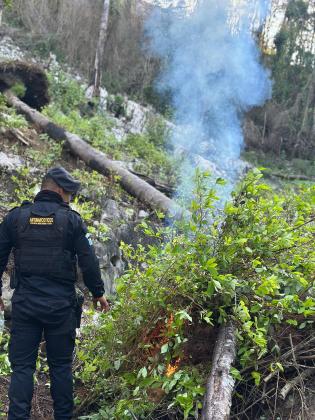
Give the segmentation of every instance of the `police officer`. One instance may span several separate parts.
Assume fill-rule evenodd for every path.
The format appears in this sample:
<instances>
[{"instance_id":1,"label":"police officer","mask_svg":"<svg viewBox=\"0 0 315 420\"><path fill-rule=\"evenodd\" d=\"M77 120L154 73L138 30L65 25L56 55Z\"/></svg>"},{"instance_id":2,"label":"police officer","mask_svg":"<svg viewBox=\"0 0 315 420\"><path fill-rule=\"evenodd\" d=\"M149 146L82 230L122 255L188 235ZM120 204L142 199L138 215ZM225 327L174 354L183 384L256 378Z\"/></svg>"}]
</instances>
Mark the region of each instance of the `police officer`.
<instances>
[{"instance_id":1,"label":"police officer","mask_svg":"<svg viewBox=\"0 0 315 420\"><path fill-rule=\"evenodd\" d=\"M72 419L73 407L72 357L75 344L76 312L75 282L77 260L82 271L84 282L92 294L95 305L100 304L102 310L106 311L110 308L104 295L104 289L99 266L94 250L87 236L87 230L79 214L72 210L69 205L71 195L78 191L80 184L62 167L49 169L42 182L42 187L33 202L24 202L21 207L15 208L7 214L0 226L0 292L2 286L1 277L6 267L11 249L14 253L15 267L11 285L15 288L12 300L12 320L9 356L12 372L9 394L10 402L8 420L26 420L30 418L31 403L33 392L33 374L35 370L39 346L43 332L46 341L47 357L51 382L51 393L54 405L54 415L56 420ZM0 309L4 309L0 294Z\"/></svg>"}]
</instances>

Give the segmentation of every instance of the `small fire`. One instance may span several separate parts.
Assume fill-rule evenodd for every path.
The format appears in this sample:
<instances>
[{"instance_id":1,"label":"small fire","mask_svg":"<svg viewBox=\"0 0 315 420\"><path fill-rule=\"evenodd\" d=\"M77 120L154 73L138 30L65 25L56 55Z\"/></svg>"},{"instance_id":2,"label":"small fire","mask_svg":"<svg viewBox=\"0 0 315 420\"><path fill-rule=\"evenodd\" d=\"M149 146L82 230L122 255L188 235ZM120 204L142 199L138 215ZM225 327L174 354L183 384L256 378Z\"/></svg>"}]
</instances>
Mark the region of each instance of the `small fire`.
<instances>
[{"instance_id":1,"label":"small fire","mask_svg":"<svg viewBox=\"0 0 315 420\"><path fill-rule=\"evenodd\" d=\"M166 376L169 377L173 375L178 369L180 364L181 359L179 357L175 362L171 363L167 366L166 372Z\"/></svg>"}]
</instances>

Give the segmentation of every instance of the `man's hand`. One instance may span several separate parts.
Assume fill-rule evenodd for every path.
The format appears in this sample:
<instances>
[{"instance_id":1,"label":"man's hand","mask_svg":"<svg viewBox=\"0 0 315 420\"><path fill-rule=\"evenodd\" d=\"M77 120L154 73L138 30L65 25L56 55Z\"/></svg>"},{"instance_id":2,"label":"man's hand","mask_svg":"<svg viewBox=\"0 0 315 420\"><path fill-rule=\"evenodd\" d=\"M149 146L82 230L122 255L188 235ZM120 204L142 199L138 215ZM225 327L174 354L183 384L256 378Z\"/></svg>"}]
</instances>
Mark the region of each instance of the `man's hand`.
<instances>
[{"instance_id":1,"label":"man's hand","mask_svg":"<svg viewBox=\"0 0 315 420\"><path fill-rule=\"evenodd\" d=\"M4 303L1 297L0 298L0 311L4 311Z\"/></svg>"},{"instance_id":2,"label":"man's hand","mask_svg":"<svg viewBox=\"0 0 315 420\"><path fill-rule=\"evenodd\" d=\"M104 296L97 298L93 298L93 300L94 308L97 309L98 303L99 301L101 309L102 312L106 312L109 311L110 307L105 296Z\"/></svg>"}]
</instances>

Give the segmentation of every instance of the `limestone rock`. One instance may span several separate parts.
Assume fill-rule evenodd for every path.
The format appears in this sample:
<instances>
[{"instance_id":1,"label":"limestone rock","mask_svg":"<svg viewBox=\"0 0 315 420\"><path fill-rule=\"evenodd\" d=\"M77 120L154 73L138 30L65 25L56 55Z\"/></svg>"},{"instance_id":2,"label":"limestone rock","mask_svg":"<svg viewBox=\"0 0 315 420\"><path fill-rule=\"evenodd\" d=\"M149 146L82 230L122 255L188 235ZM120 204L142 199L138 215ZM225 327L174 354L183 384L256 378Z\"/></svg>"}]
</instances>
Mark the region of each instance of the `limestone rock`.
<instances>
[{"instance_id":1,"label":"limestone rock","mask_svg":"<svg viewBox=\"0 0 315 420\"><path fill-rule=\"evenodd\" d=\"M146 108L133 101L128 100L126 106L126 119L127 117L126 131L127 131L133 134L140 134L144 131L147 121L149 112L148 108Z\"/></svg>"},{"instance_id":2,"label":"limestone rock","mask_svg":"<svg viewBox=\"0 0 315 420\"><path fill-rule=\"evenodd\" d=\"M24 54L20 48L16 46L11 38L7 36L4 36L0 41L0 61L10 60L23 60L24 58Z\"/></svg>"},{"instance_id":3,"label":"limestone rock","mask_svg":"<svg viewBox=\"0 0 315 420\"><path fill-rule=\"evenodd\" d=\"M23 166L23 161L19 156L15 155L10 155L10 156L3 152L0 152L0 168L2 168L10 172L11 172L18 169L22 166Z\"/></svg>"},{"instance_id":4,"label":"limestone rock","mask_svg":"<svg viewBox=\"0 0 315 420\"><path fill-rule=\"evenodd\" d=\"M149 217L149 213L143 210L140 210L138 214L138 216L141 220L141 218L145 218Z\"/></svg>"},{"instance_id":5,"label":"limestone rock","mask_svg":"<svg viewBox=\"0 0 315 420\"><path fill-rule=\"evenodd\" d=\"M98 241L95 241L94 245L97 256L98 256L101 270L101 274L105 289L105 295L111 295L115 294L115 280L123 274L125 266L119 247L119 238L113 236L104 244Z\"/></svg>"},{"instance_id":6,"label":"limestone rock","mask_svg":"<svg viewBox=\"0 0 315 420\"><path fill-rule=\"evenodd\" d=\"M103 207L103 212L101 218L101 223L110 223L115 220L116 221L118 221L122 219L123 215L119 208L118 203L115 201L111 199L107 199Z\"/></svg>"},{"instance_id":7,"label":"limestone rock","mask_svg":"<svg viewBox=\"0 0 315 420\"><path fill-rule=\"evenodd\" d=\"M101 109L106 110L107 104L108 93L106 89L104 88L100 88L100 95L99 99L100 107ZM90 100L92 99L93 90L93 86L89 86L86 90L85 93L85 97Z\"/></svg>"}]
</instances>

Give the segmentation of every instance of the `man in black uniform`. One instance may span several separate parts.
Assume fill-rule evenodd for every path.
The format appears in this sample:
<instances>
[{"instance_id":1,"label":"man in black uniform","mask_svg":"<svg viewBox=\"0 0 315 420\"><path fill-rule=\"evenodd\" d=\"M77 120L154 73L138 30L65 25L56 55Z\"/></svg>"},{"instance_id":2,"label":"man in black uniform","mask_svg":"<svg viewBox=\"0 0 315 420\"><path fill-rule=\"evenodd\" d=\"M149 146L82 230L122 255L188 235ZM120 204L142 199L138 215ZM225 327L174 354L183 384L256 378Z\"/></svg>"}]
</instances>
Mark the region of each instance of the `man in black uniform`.
<instances>
[{"instance_id":1,"label":"man in black uniform","mask_svg":"<svg viewBox=\"0 0 315 420\"><path fill-rule=\"evenodd\" d=\"M87 230L79 214L69 208L70 196L77 192L80 184L62 167L50 169L43 180L41 191L35 196L34 203L24 202L21 207L11 210L0 225L0 292L2 286L1 277L6 267L11 249L13 249L15 264L14 277L10 280L15 290L12 300L12 322L9 355L12 371L9 393L10 404L8 420L26 420L30 418L31 403L33 392L33 374L35 370L39 346L44 332L51 383L51 393L54 404L55 420L67 420L72 418L73 402L72 357L75 343L76 313L76 301L75 288L77 259L82 272L85 284L92 294L95 306L99 302L102 310L107 311L109 306L104 295L104 289L99 266L94 250L87 236ZM0 309L4 308L0 293Z\"/></svg>"}]
</instances>

